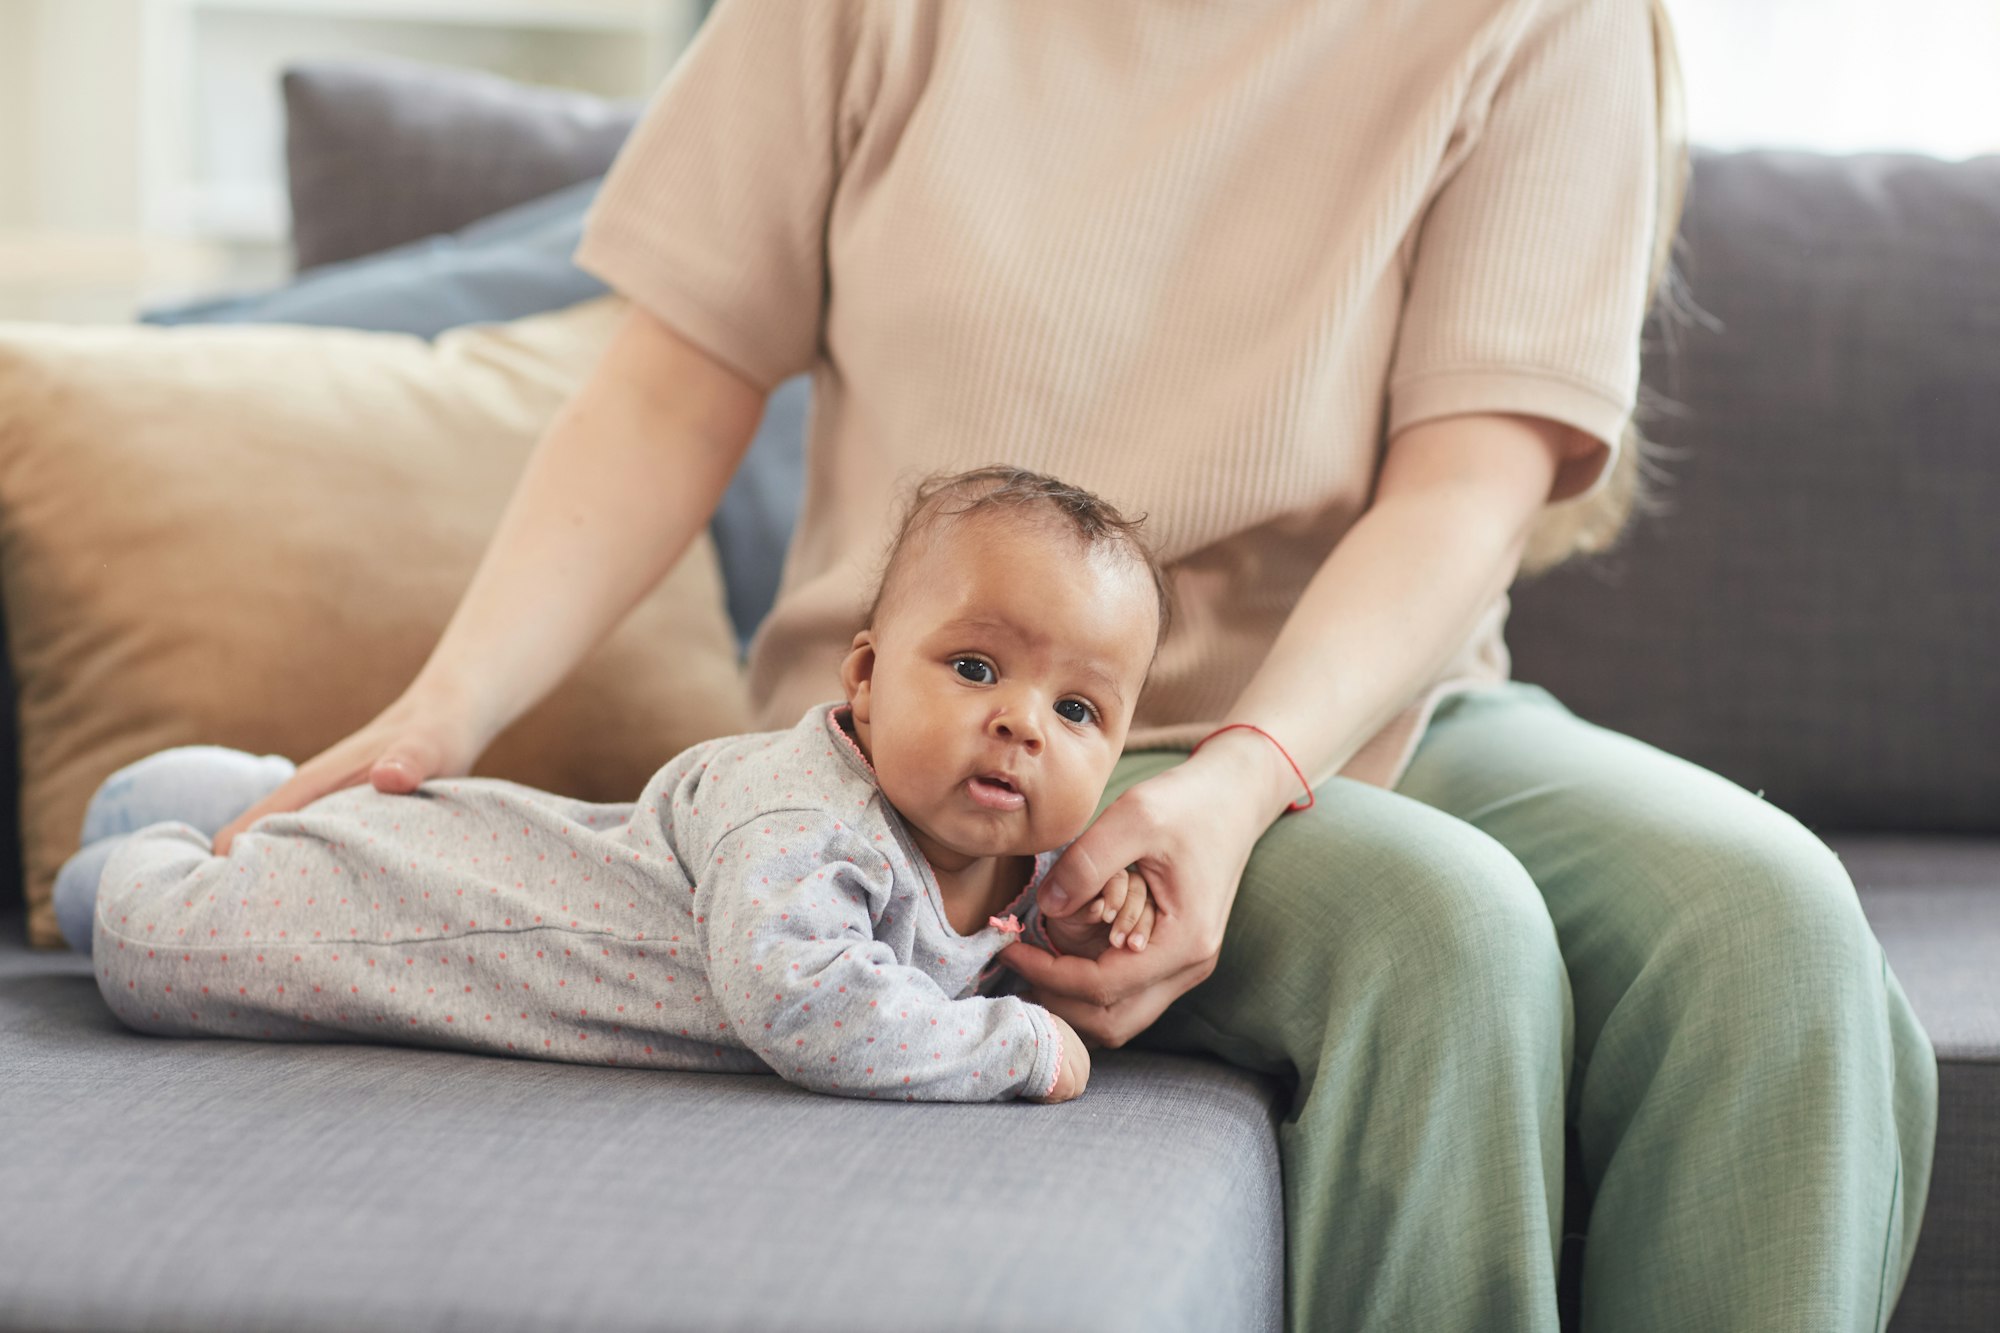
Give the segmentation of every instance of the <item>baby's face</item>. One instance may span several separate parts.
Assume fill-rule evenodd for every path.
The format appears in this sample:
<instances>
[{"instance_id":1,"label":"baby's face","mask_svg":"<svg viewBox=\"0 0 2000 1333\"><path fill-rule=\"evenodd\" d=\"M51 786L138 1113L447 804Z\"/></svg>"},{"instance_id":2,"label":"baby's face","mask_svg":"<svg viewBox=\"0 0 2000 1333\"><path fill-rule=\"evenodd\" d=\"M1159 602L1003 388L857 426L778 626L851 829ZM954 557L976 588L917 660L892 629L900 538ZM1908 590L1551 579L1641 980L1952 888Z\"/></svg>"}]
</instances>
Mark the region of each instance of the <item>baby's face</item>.
<instances>
[{"instance_id":1,"label":"baby's face","mask_svg":"<svg viewBox=\"0 0 2000 1333\"><path fill-rule=\"evenodd\" d=\"M1085 551L1077 540L1034 518L1000 512L942 521L898 575L900 588L876 626L858 636L842 670L856 728L885 795L914 830L924 853L940 870L957 871L974 858L1037 853L1069 842L1088 826L1121 750L1158 634L1156 594L1145 566L1112 545Z\"/></svg>"}]
</instances>

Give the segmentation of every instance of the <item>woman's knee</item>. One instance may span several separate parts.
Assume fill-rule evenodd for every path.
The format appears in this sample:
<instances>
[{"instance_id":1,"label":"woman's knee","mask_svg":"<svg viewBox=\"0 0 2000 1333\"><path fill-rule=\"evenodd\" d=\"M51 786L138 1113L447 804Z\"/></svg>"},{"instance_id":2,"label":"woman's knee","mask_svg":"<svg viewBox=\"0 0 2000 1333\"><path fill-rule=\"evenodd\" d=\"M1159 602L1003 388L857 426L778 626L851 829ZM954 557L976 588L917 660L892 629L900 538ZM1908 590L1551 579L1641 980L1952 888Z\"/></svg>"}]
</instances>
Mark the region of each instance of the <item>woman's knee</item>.
<instances>
[{"instance_id":1,"label":"woman's knee","mask_svg":"<svg viewBox=\"0 0 2000 1333\"><path fill-rule=\"evenodd\" d=\"M1847 1019L1877 1012L1885 999L1883 954L1861 909L1854 885L1835 852L1791 816L1773 807L1759 807L1762 816L1679 844L1654 858L1647 873L1672 906L1646 961L1647 968L1667 979L1691 1011L1708 1013L1722 1026L1768 1044L1779 1031L1827 1030Z\"/></svg>"},{"instance_id":2,"label":"woman's knee","mask_svg":"<svg viewBox=\"0 0 2000 1333\"><path fill-rule=\"evenodd\" d=\"M1384 793L1384 801L1367 801L1373 815L1355 818L1316 809L1280 822L1254 853L1225 938L1222 968L1235 964L1325 1017L1366 1005L1390 1038L1513 1043L1547 1041L1568 1024L1568 987L1554 925L1528 870L1502 845L1476 827L1414 801Z\"/></svg>"}]
</instances>

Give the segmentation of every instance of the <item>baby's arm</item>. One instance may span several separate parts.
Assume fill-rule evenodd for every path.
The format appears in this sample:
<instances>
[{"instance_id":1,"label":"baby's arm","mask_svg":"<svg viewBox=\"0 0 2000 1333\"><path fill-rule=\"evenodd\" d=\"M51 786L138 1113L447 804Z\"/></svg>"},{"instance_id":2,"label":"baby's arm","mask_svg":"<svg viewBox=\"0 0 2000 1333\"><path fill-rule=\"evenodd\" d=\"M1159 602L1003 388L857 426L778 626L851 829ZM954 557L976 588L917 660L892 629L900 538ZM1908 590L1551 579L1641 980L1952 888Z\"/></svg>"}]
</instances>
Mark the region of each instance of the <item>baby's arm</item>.
<instances>
[{"instance_id":1,"label":"baby's arm","mask_svg":"<svg viewBox=\"0 0 2000 1333\"><path fill-rule=\"evenodd\" d=\"M788 1080L813 1090L856 1097L899 1096L909 1100L978 1101L1046 1097L1057 1089L1064 1046L1061 1030L1048 1010L1017 997L975 996L954 1000L921 968L898 962L888 944L873 937L873 920L889 902L893 873L885 852L855 829L818 812L791 811L754 821L726 835L708 854L701 894L709 928L711 987L738 1039Z\"/></svg>"}]
</instances>

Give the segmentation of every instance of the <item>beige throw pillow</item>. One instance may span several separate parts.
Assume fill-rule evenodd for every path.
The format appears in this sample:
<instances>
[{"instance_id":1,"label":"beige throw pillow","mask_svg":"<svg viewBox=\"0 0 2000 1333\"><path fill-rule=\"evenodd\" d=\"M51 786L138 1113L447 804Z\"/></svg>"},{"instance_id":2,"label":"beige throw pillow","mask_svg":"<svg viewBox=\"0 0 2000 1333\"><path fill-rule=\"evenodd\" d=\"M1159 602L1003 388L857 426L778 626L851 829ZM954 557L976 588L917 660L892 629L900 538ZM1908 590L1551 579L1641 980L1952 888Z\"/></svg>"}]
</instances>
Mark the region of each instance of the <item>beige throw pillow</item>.
<instances>
[{"instance_id":1,"label":"beige throw pillow","mask_svg":"<svg viewBox=\"0 0 2000 1333\"><path fill-rule=\"evenodd\" d=\"M432 343L408 335L290 326L79 327L0 325L0 588L19 699L21 848L32 944L61 948L49 901L54 875L77 845L83 810L96 785L122 764L173 744L212 743L306 760L368 720L406 688L443 632L542 429L587 375L625 308L610 295L547 315L447 332ZM598 801L629 800L673 753L704 738L748 729L750 715L713 549L704 533L673 571L556 690L496 739L474 771Z\"/></svg>"}]
</instances>

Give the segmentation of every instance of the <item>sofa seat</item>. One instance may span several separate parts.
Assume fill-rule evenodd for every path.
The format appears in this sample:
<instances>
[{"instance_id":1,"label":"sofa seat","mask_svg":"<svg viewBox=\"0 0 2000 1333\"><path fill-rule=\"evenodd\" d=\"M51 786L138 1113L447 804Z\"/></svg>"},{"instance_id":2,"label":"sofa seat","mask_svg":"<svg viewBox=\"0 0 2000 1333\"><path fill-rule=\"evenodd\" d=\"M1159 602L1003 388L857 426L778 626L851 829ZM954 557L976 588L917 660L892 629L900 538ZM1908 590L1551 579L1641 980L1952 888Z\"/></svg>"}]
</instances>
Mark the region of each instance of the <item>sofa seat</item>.
<instances>
[{"instance_id":1,"label":"sofa seat","mask_svg":"<svg viewBox=\"0 0 2000 1333\"><path fill-rule=\"evenodd\" d=\"M1087 1096L1065 1106L867 1104L797 1091L773 1077L663 1074L409 1049L153 1039L121 1028L98 998L83 957L27 951L17 916L0 924L0 1126L10 1147L0 1164L0 1325L8 1329L891 1329L1249 1330L1280 1326L1282 1209L1274 1134L1282 1095L1276 1082L1206 1060L1128 1051L1101 1053ZM1940 1057L1942 1112L1932 1194L1921 1243L1892 1331L1907 1333L1989 1331L2000 1286L2000 839L1830 836Z\"/></svg>"},{"instance_id":2,"label":"sofa seat","mask_svg":"<svg viewBox=\"0 0 2000 1333\"><path fill-rule=\"evenodd\" d=\"M1283 1249L1274 1081L1211 1061L1134 1051L1102 1053L1086 1097L1060 1106L866 1103L804 1092L772 1076L660 1073L406 1048L150 1038L123 1028L100 1000L84 956L28 951L18 915L0 922L0 1127L0 1329L230 1330L810 1330L1274 1329L1281 1323Z\"/></svg>"},{"instance_id":3,"label":"sofa seat","mask_svg":"<svg viewBox=\"0 0 2000 1333\"><path fill-rule=\"evenodd\" d=\"M1939 1063L1939 1122L1930 1196L1918 1247L1889 1333L1990 1333L2000 1326L2000 1129L2000 838L1939 835L1849 836L1825 837L1861 890L1862 904L1898 979L1933 1043Z\"/></svg>"}]
</instances>

